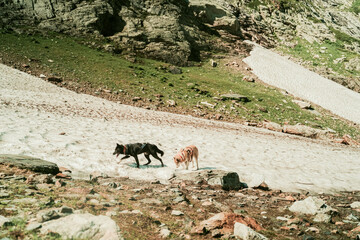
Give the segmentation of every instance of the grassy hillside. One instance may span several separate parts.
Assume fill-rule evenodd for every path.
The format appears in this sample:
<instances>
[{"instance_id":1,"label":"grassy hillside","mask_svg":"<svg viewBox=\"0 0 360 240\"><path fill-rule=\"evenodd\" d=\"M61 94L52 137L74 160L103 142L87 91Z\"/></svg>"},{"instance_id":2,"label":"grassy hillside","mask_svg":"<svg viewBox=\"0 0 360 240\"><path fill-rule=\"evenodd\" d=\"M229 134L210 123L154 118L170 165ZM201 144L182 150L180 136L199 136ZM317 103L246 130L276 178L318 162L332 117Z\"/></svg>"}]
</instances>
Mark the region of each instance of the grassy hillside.
<instances>
[{"instance_id":1,"label":"grassy hillside","mask_svg":"<svg viewBox=\"0 0 360 240\"><path fill-rule=\"evenodd\" d=\"M228 62L227 58L218 60L218 67L212 68L208 62L197 65L199 66L181 68L182 73L178 74L171 73L172 69L179 70L173 66L158 61L136 58L136 61L128 61L126 56L121 56L103 52L88 46L107 43L92 43L87 39L76 38L52 34L47 36L33 35L20 35L13 32L2 31L0 35L0 57L2 62L32 73L38 76L42 73L48 76L53 75L61 77L64 81L63 85L75 90L102 96L102 92L109 99L125 103L148 108L188 114L214 119L216 114L220 115L226 120L241 122L248 121L258 123L266 120L282 124L295 124L299 123L316 128L325 129L330 128L336 131L339 137L347 133L355 138L360 138L360 132L358 128L337 118L332 116L320 108L315 109L322 115L315 115L309 111L300 109L296 104L292 103L292 98L276 89L257 82L254 83L243 81L243 75L238 71L234 71L223 65ZM250 102L235 102L231 100L221 100L221 94L236 93L246 96ZM169 100L175 101L176 107L169 106Z\"/></svg>"}]
</instances>

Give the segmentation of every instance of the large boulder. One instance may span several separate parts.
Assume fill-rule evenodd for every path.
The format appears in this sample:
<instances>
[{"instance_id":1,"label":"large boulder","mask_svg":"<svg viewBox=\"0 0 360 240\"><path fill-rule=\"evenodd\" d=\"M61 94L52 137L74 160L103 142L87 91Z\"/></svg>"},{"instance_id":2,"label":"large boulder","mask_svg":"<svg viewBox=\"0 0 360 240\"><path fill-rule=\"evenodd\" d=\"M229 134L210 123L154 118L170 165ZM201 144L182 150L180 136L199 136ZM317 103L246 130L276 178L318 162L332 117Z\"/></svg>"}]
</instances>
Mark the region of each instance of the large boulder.
<instances>
[{"instance_id":1,"label":"large boulder","mask_svg":"<svg viewBox=\"0 0 360 240\"><path fill-rule=\"evenodd\" d=\"M222 187L222 189L227 190L238 190L247 186L245 183L240 182L239 177L239 175L235 172L226 171L222 170L202 170L204 171L199 171L178 175L172 180L183 180L196 182L200 182L204 181L208 183L209 185L216 186L218 185Z\"/></svg>"},{"instance_id":2,"label":"large boulder","mask_svg":"<svg viewBox=\"0 0 360 240\"><path fill-rule=\"evenodd\" d=\"M82 214L73 214L59 219L46 222L42 224L41 233L46 234L52 232L60 234L62 238L67 239L82 239L105 240L118 240L123 238L118 227L114 221L110 217L99 215L101 216L95 216L88 213Z\"/></svg>"},{"instance_id":3,"label":"large boulder","mask_svg":"<svg viewBox=\"0 0 360 240\"><path fill-rule=\"evenodd\" d=\"M263 234L258 233L246 225L242 223L236 222L234 226L234 236L239 238L243 240L264 240L269 239L262 235Z\"/></svg>"},{"instance_id":4,"label":"large boulder","mask_svg":"<svg viewBox=\"0 0 360 240\"><path fill-rule=\"evenodd\" d=\"M289 209L290 211L302 214L308 214L313 215L322 213L326 213L332 211L333 209L329 206L322 200L318 198L314 197L309 197L304 200L294 202L290 207Z\"/></svg>"},{"instance_id":5,"label":"large boulder","mask_svg":"<svg viewBox=\"0 0 360 240\"><path fill-rule=\"evenodd\" d=\"M45 174L55 174L59 173L59 169L57 165L54 163L37 158L32 157L23 155L1 154L0 155L0 164L4 164L30 170L35 172L39 172Z\"/></svg>"}]
</instances>

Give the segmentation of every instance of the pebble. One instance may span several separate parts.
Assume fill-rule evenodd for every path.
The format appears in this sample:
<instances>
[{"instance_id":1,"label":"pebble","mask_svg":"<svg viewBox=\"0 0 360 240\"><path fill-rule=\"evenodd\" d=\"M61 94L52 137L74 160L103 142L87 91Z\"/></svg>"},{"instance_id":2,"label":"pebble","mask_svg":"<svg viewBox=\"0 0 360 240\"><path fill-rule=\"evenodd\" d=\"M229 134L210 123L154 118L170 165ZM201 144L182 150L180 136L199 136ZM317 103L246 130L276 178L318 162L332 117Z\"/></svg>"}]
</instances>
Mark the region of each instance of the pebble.
<instances>
[{"instance_id":1,"label":"pebble","mask_svg":"<svg viewBox=\"0 0 360 240\"><path fill-rule=\"evenodd\" d=\"M178 210L174 210L170 213L175 216L179 216L184 215L184 213Z\"/></svg>"}]
</instances>

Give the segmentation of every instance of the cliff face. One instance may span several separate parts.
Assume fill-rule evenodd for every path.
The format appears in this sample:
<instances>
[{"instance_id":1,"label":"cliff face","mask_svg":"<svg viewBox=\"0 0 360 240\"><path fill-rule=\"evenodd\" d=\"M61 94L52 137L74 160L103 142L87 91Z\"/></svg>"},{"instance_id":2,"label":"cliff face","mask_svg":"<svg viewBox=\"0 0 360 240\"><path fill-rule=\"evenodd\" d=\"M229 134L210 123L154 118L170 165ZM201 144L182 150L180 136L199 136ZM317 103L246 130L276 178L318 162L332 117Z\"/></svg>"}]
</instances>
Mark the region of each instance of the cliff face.
<instances>
[{"instance_id":1,"label":"cliff face","mask_svg":"<svg viewBox=\"0 0 360 240\"><path fill-rule=\"evenodd\" d=\"M190 60L199 60L201 51L208 50L213 47L212 36L226 35L234 38L249 39L268 46L273 46L280 42L285 43L297 37L303 38L310 42L336 41L334 29L342 32L356 39L360 39L360 16L350 10L352 1L340 0L323 0L307 1L265 0L261 1L245 0L211 0L207 1L199 0L104 0L71 0L0 0L0 27L25 26L73 34L92 34L110 39L115 50L137 52L149 57L166 61L179 65L184 65ZM359 42L348 43L348 49L359 54L360 50Z\"/></svg>"}]
</instances>

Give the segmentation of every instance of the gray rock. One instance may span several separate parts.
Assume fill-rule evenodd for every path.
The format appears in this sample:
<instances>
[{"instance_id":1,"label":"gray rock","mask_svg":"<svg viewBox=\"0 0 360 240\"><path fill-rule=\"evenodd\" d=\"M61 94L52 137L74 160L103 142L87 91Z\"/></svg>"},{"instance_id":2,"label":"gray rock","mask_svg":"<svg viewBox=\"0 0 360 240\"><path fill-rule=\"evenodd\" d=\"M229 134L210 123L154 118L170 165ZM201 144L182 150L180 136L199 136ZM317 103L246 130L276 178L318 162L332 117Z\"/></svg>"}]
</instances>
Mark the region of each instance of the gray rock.
<instances>
[{"instance_id":1,"label":"gray rock","mask_svg":"<svg viewBox=\"0 0 360 240\"><path fill-rule=\"evenodd\" d=\"M185 197L183 196L179 196L177 197L172 201L175 203L180 203L186 201Z\"/></svg>"},{"instance_id":2,"label":"gray rock","mask_svg":"<svg viewBox=\"0 0 360 240\"><path fill-rule=\"evenodd\" d=\"M171 232L167 227L163 227L160 231L160 237L165 238L166 238L170 237L171 233Z\"/></svg>"},{"instance_id":3,"label":"gray rock","mask_svg":"<svg viewBox=\"0 0 360 240\"><path fill-rule=\"evenodd\" d=\"M37 215L37 220L40 224L41 223L55 219L60 218L60 216L58 212L54 209L50 209L52 210L46 210L40 211Z\"/></svg>"},{"instance_id":4,"label":"gray rock","mask_svg":"<svg viewBox=\"0 0 360 240\"><path fill-rule=\"evenodd\" d=\"M173 210L171 213L171 215L178 216L184 215L184 213L178 210Z\"/></svg>"},{"instance_id":5,"label":"gray rock","mask_svg":"<svg viewBox=\"0 0 360 240\"><path fill-rule=\"evenodd\" d=\"M238 174L235 172L230 172L222 170L204 170L202 171L193 172L189 173L186 173L182 175L177 176L172 180L186 180L196 182L200 182L205 181L210 185L220 185L225 190L238 190L242 188L246 187L246 184L240 182Z\"/></svg>"},{"instance_id":6,"label":"gray rock","mask_svg":"<svg viewBox=\"0 0 360 240\"><path fill-rule=\"evenodd\" d=\"M30 224L26 226L26 230L29 231L31 231L39 229L42 227L42 224L35 222L34 223L30 223Z\"/></svg>"},{"instance_id":7,"label":"gray rock","mask_svg":"<svg viewBox=\"0 0 360 240\"><path fill-rule=\"evenodd\" d=\"M123 238L118 227L114 221L109 217L101 215L99 216L95 216L88 213L82 214L74 214L55 220L44 223L40 233L45 234L48 232L52 232L60 234L62 238L71 239L76 239L113 240L118 240Z\"/></svg>"},{"instance_id":8,"label":"gray rock","mask_svg":"<svg viewBox=\"0 0 360 240\"><path fill-rule=\"evenodd\" d=\"M355 216L352 214L351 214L347 216L346 219L347 220L354 222L359 222L359 218Z\"/></svg>"},{"instance_id":9,"label":"gray rock","mask_svg":"<svg viewBox=\"0 0 360 240\"><path fill-rule=\"evenodd\" d=\"M356 209L360 209L360 202L353 202L350 206L351 208Z\"/></svg>"},{"instance_id":10,"label":"gray rock","mask_svg":"<svg viewBox=\"0 0 360 240\"><path fill-rule=\"evenodd\" d=\"M73 213L73 209L69 207L65 206L64 206L60 208L58 212L61 214L72 214Z\"/></svg>"},{"instance_id":11,"label":"gray rock","mask_svg":"<svg viewBox=\"0 0 360 240\"><path fill-rule=\"evenodd\" d=\"M11 225L12 224L10 219L9 219L5 217L0 215L0 227L7 226Z\"/></svg>"},{"instance_id":12,"label":"gray rock","mask_svg":"<svg viewBox=\"0 0 360 240\"><path fill-rule=\"evenodd\" d=\"M0 192L0 198L9 198L10 196L10 194L5 192Z\"/></svg>"},{"instance_id":13,"label":"gray rock","mask_svg":"<svg viewBox=\"0 0 360 240\"><path fill-rule=\"evenodd\" d=\"M329 223L331 220L331 215L323 213L317 213L314 219L313 218L314 222L320 222Z\"/></svg>"},{"instance_id":14,"label":"gray rock","mask_svg":"<svg viewBox=\"0 0 360 240\"><path fill-rule=\"evenodd\" d=\"M301 109L312 109L312 105L310 103L298 100L295 100L291 101L298 105Z\"/></svg>"},{"instance_id":15,"label":"gray rock","mask_svg":"<svg viewBox=\"0 0 360 240\"><path fill-rule=\"evenodd\" d=\"M235 222L234 229L234 233L235 237L238 237L243 240L266 240L267 238L261 234L257 232L245 225L241 223L237 222Z\"/></svg>"},{"instance_id":16,"label":"gray rock","mask_svg":"<svg viewBox=\"0 0 360 240\"><path fill-rule=\"evenodd\" d=\"M35 204L39 202L37 199L31 198L20 198L22 199L17 199L13 200L13 203L23 204L27 204L27 205L31 204Z\"/></svg>"},{"instance_id":17,"label":"gray rock","mask_svg":"<svg viewBox=\"0 0 360 240\"><path fill-rule=\"evenodd\" d=\"M309 197L304 200L294 202L290 208L289 209L290 211L303 214L309 214L314 215L320 213L324 213L332 211L333 209L329 206L322 200L315 197Z\"/></svg>"},{"instance_id":18,"label":"gray rock","mask_svg":"<svg viewBox=\"0 0 360 240\"><path fill-rule=\"evenodd\" d=\"M157 199L153 198L146 198L139 201L142 203L148 204L152 204L159 205L163 203L163 202Z\"/></svg>"},{"instance_id":19,"label":"gray rock","mask_svg":"<svg viewBox=\"0 0 360 240\"><path fill-rule=\"evenodd\" d=\"M21 155L1 154L0 157L0 163L5 164L6 164L29 170L46 174L56 174L60 171L59 170L58 166L54 163L50 162L37 158Z\"/></svg>"},{"instance_id":20,"label":"gray rock","mask_svg":"<svg viewBox=\"0 0 360 240\"><path fill-rule=\"evenodd\" d=\"M222 100L233 100L245 102L249 102L250 101L248 97L238 94L234 94L230 93L229 94L225 94L221 95Z\"/></svg>"}]
</instances>

